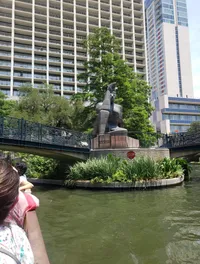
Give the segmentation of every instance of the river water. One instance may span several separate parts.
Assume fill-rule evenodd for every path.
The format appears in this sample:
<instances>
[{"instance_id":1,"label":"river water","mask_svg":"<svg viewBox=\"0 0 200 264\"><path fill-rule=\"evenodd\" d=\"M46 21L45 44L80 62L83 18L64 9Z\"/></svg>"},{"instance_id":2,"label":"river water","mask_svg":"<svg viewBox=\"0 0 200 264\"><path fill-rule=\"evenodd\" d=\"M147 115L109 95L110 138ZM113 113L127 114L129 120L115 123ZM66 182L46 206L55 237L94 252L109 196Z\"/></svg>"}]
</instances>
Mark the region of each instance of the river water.
<instances>
[{"instance_id":1,"label":"river water","mask_svg":"<svg viewBox=\"0 0 200 264\"><path fill-rule=\"evenodd\" d=\"M40 199L41 205L38 211L38 215L51 264L185 264L200 264L200 170L193 170L193 180L181 186L165 189L146 191L115 192L101 191L70 190L60 189L35 188L35 193Z\"/></svg>"}]
</instances>

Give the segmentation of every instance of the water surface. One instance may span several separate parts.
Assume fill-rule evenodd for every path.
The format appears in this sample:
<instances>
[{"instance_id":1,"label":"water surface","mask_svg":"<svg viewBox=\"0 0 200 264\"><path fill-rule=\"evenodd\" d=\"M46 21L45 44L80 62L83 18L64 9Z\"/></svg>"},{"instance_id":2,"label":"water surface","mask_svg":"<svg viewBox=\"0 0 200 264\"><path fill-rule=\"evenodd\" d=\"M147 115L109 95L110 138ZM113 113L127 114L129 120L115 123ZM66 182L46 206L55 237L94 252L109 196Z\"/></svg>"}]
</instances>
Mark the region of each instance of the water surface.
<instances>
[{"instance_id":1,"label":"water surface","mask_svg":"<svg viewBox=\"0 0 200 264\"><path fill-rule=\"evenodd\" d=\"M40 199L41 205L38 211L39 218L51 264L166 264L200 264L200 177L194 177L193 181L177 187L150 191L117 192L99 191L72 190L58 189L37 188L35 193ZM200 169L192 171L194 176L200 176Z\"/></svg>"}]
</instances>

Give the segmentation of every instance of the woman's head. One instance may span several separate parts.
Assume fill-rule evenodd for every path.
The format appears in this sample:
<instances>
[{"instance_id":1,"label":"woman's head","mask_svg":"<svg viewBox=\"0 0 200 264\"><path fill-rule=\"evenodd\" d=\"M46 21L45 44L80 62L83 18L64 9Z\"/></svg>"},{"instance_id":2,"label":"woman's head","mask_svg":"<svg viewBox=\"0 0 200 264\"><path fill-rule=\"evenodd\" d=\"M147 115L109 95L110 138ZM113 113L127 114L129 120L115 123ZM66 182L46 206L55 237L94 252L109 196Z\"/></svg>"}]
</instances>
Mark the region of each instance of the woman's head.
<instances>
[{"instance_id":1,"label":"woman's head","mask_svg":"<svg viewBox=\"0 0 200 264\"><path fill-rule=\"evenodd\" d=\"M20 163L16 163L15 168L17 169L19 176L21 176L25 174L27 170L27 166L25 162L18 162Z\"/></svg>"},{"instance_id":2,"label":"woman's head","mask_svg":"<svg viewBox=\"0 0 200 264\"><path fill-rule=\"evenodd\" d=\"M0 223L1 225L7 216L10 210L16 201L18 196L19 184L19 177L18 173L7 160L0 159Z\"/></svg>"}]
</instances>

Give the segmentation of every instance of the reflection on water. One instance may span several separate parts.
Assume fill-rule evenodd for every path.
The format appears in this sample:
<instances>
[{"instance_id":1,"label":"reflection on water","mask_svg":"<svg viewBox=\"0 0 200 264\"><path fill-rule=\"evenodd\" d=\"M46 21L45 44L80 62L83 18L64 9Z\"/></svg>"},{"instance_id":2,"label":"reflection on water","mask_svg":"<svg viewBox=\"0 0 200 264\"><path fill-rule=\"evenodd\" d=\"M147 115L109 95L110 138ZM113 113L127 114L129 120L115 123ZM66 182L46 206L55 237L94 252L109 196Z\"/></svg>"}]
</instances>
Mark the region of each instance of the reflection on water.
<instances>
[{"instance_id":1,"label":"reflection on water","mask_svg":"<svg viewBox=\"0 0 200 264\"><path fill-rule=\"evenodd\" d=\"M181 264L185 263L200 264L200 170L195 169L193 173L195 177L193 181L174 188L150 191L124 192L96 192L80 190L49 189L37 188L36 193L41 201L41 205L38 214L49 256L52 264L145 264Z\"/></svg>"}]
</instances>

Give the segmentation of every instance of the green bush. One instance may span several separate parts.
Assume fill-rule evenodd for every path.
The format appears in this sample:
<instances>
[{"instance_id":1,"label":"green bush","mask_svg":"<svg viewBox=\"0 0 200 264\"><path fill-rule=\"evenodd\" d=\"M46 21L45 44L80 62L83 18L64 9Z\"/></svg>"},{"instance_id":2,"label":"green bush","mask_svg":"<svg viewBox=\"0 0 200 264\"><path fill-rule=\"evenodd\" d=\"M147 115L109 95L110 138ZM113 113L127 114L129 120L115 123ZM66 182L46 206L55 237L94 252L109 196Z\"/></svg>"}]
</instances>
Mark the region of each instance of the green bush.
<instances>
[{"instance_id":1,"label":"green bush","mask_svg":"<svg viewBox=\"0 0 200 264\"><path fill-rule=\"evenodd\" d=\"M27 163L27 174L26 172L27 177L34 178L53 178L53 176L58 165L58 162L53 159L43 157L35 155L29 154L24 154L20 153L19 156L21 159Z\"/></svg>"},{"instance_id":2,"label":"green bush","mask_svg":"<svg viewBox=\"0 0 200 264\"><path fill-rule=\"evenodd\" d=\"M179 164L182 168L184 172L184 176L187 177L189 177L190 172L191 174L192 168L192 167L186 159L182 158L177 158L176 160L177 164Z\"/></svg>"},{"instance_id":3,"label":"green bush","mask_svg":"<svg viewBox=\"0 0 200 264\"><path fill-rule=\"evenodd\" d=\"M179 176L183 175L183 170L180 164L174 159L168 159L166 158L161 161L155 161L148 157L140 157L133 160L127 160L117 157L110 155L106 157L102 157L98 159L95 158L87 160L86 162L79 162L72 166L67 177L67 181L85 180L89 180L93 183L98 183L106 182L104 183L117 182L133 182L142 180L144 181L154 179L179 177Z\"/></svg>"},{"instance_id":4,"label":"green bush","mask_svg":"<svg viewBox=\"0 0 200 264\"><path fill-rule=\"evenodd\" d=\"M102 157L99 159L94 158L92 159L88 159L87 162L79 162L74 165L75 166L70 167L69 179L78 180L89 180L100 177L102 179L106 181L108 178L113 176L113 175L117 170L120 165L121 161L121 159L110 155L107 157Z\"/></svg>"},{"instance_id":5,"label":"green bush","mask_svg":"<svg viewBox=\"0 0 200 264\"><path fill-rule=\"evenodd\" d=\"M161 174L163 178L171 178L178 177L182 175L183 175L183 170L180 164L177 163L176 159L164 158L160 163L159 165Z\"/></svg>"}]
</instances>

